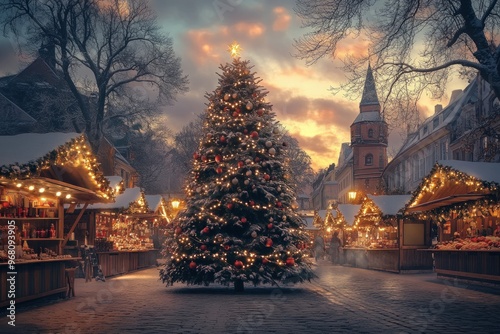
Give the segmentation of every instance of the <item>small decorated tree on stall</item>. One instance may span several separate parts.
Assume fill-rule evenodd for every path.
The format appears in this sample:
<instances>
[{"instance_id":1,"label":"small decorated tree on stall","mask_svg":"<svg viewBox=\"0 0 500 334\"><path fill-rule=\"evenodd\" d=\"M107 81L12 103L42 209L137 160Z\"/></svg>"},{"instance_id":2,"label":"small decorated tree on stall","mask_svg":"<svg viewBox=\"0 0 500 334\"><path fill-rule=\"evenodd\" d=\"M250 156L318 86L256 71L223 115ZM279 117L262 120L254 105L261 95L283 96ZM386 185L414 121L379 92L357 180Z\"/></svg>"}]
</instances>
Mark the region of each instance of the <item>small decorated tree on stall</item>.
<instances>
[{"instance_id":1,"label":"small decorated tree on stall","mask_svg":"<svg viewBox=\"0 0 500 334\"><path fill-rule=\"evenodd\" d=\"M227 285L233 282L236 290L242 290L245 282L254 284L267 283L276 284L290 282L302 282L313 277L310 266L302 260L305 256L304 248L308 240L302 221L296 212L294 184L286 162L286 143L281 140L282 132L270 105L264 99L267 94L258 84L260 80L252 72L248 61L241 60L237 55L232 62L220 66L219 85L213 93L207 94L208 101L202 136L198 151L193 154L193 166L186 187L187 199L186 208L178 217L175 227L171 259L160 272L161 280L168 285L179 282L190 284L206 284L216 282ZM231 47L233 53L238 46Z\"/></svg>"}]
</instances>

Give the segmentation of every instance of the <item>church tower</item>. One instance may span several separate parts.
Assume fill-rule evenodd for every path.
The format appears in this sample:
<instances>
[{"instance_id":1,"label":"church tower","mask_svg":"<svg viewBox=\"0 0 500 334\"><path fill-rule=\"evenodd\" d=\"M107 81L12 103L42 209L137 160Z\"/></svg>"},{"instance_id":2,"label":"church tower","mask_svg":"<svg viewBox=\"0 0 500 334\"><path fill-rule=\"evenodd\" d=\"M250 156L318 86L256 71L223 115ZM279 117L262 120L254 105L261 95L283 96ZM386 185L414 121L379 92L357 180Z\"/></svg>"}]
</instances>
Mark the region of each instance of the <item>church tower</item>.
<instances>
[{"instance_id":1,"label":"church tower","mask_svg":"<svg viewBox=\"0 0 500 334\"><path fill-rule=\"evenodd\" d=\"M351 131L351 145L353 153L353 181L355 190L365 194L382 194L382 174L387 164L388 126L381 114L381 107L378 98L372 71L371 66L368 66L365 83L360 105L360 112L350 127Z\"/></svg>"}]
</instances>

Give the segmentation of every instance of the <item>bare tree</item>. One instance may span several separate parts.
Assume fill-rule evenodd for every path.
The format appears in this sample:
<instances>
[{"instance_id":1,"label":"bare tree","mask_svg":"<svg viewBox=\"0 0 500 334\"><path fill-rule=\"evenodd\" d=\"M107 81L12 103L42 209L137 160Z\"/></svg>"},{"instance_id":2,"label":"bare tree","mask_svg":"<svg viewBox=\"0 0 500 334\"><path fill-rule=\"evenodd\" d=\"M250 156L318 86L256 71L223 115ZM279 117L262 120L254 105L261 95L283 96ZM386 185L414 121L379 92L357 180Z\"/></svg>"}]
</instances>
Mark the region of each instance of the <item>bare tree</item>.
<instances>
[{"instance_id":1,"label":"bare tree","mask_svg":"<svg viewBox=\"0 0 500 334\"><path fill-rule=\"evenodd\" d=\"M112 102L120 99L139 85L145 87L164 102L174 101L176 95L187 89L187 77L183 75L180 65L180 59L175 56L171 38L161 32L156 23L156 17L145 1L133 0L126 1L118 0L101 1L93 0L0 0L0 10L3 15L4 32L12 32L22 41L28 41L27 45L38 48L41 39L55 45L56 51L55 60L70 90L73 94L85 123L85 130L94 146L99 142L106 119L108 107ZM82 84L82 69L90 73L92 89L96 92L94 106L79 88ZM114 117L125 117L130 115L114 115Z\"/></svg>"},{"instance_id":2,"label":"bare tree","mask_svg":"<svg viewBox=\"0 0 500 334\"><path fill-rule=\"evenodd\" d=\"M287 155L287 159L294 178L297 185L298 192L306 192L306 189L311 186L314 178L314 172L311 166L311 159L309 155L302 149L301 149L297 140L288 134L283 135L283 142L286 146Z\"/></svg>"},{"instance_id":3,"label":"bare tree","mask_svg":"<svg viewBox=\"0 0 500 334\"><path fill-rule=\"evenodd\" d=\"M414 113L417 109L417 102L424 92L430 92L434 98L442 96L451 74L455 71L464 77L470 77L472 72L479 73L491 86L497 97L500 97L500 50L498 40L500 17L500 7L497 0L391 0L386 2L366 0L297 0L296 12L303 21L303 27L310 30L294 43L298 52L296 56L312 64L324 57L330 56L337 57L339 45L344 40L356 38L369 44L368 52L364 54L349 54L341 58L349 77L348 83L340 88L352 95L353 91L359 92L362 87L367 61L371 62L378 85L387 103L384 109L386 118L398 118L399 124L403 121L410 122L416 118L404 113ZM398 109L396 103L390 103L399 98L407 106L406 110Z\"/></svg>"}]
</instances>

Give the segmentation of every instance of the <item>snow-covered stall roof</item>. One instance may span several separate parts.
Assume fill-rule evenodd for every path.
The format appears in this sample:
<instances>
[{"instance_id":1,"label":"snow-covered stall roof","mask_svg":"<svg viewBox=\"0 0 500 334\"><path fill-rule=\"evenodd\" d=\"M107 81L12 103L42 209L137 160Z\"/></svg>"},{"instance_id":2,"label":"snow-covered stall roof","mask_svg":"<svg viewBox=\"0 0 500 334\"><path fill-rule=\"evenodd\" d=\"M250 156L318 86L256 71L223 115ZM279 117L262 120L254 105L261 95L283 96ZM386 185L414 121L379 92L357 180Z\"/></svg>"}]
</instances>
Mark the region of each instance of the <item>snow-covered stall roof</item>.
<instances>
[{"instance_id":1,"label":"snow-covered stall roof","mask_svg":"<svg viewBox=\"0 0 500 334\"><path fill-rule=\"evenodd\" d=\"M355 218L359 211L361 206L356 204L340 204L338 205L338 209L342 214L347 224L351 226L354 224Z\"/></svg>"},{"instance_id":2,"label":"snow-covered stall roof","mask_svg":"<svg viewBox=\"0 0 500 334\"><path fill-rule=\"evenodd\" d=\"M500 163L484 162L474 162L454 160L439 160L437 163L445 167L449 167L466 174L474 177L481 181L494 182L500 184Z\"/></svg>"},{"instance_id":3,"label":"snow-covered stall roof","mask_svg":"<svg viewBox=\"0 0 500 334\"><path fill-rule=\"evenodd\" d=\"M120 176L105 176L105 177L109 182L109 187L113 188L114 189L119 186L120 186L120 184L123 180L124 179Z\"/></svg>"},{"instance_id":4,"label":"snow-covered stall roof","mask_svg":"<svg viewBox=\"0 0 500 334\"><path fill-rule=\"evenodd\" d=\"M160 207L162 203L162 196L160 195L145 195L146 202L148 203L148 206L151 212L157 212Z\"/></svg>"},{"instance_id":5,"label":"snow-covered stall roof","mask_svg":"<svg viewBox=\"0 0 500 334\"><path fill-rule=\"evenodd\" d=\"M128 208L130 204L139 200L142 196L142 192L140 187L135 187L133 188L128 188L121 194L115 197L115 203L97 203L89 205L87 209L124 209Z\"/></svg>"},{"instance_id":6,"label":"snow-covered stall roof","mask_svg":"<svg viewBox=\"0 0 500 334\"><path fill-rule=\"evenodd\" d=\"M404 209L406 205L411 199L411 195L377 195L379 196L371 195L367 195L368 198L373 201L376 206L380 209L383 215L395 215L403 209Z\"/></svg>"},{"instance_id":7,"label":"snow-covered stall roof","mask_svg":"<svg viewBox=\"0 0 500 334\"><path fill-rule=\"evenodd\" d=\"M60 197L67 202L74 201L90 203L109 201L113 196L107 181L102 174L99 165L95 160L86 137L82 134L76 133L68 133L55 132L51 133L28 133L10 136L0 136L0 179L11 180L12 184L8 181L4 182L5 188L13 187L17 189L27 187L44 188L46 197Z\"/></svg>"},{"instance_id":8,"label":"snow-covered stall roof","mask_svg":"<svg viewBox=\"0 0 500 334\"><path fill-rule=\"evenodd\" d=\"M500 185L500 174L498 171L500 164L488 162L472 162L452 160L440 160L434 166L430 173L423 179L413 194L406 211L408 212L427 211L440 207L482 199L498 189Z\"/></svg>"},{"instance_id":9,"label":"snow-covered stall roof","mask_svg":"<svg viewBox=\"0 0 500 334\"><path fill-rule=\"evenodd\" d=\"M312 216L303 216L301 217L305 224L306 224L305 229L308 230L317 230L319 229L315 226L314 225L314 217Z\"/></svg>"},{"instance_id":10,"label":"snow-covered stall roof","mask_svg":"<svg viewBox=\"0 0 500 334\"><path fill-rule=\"evenodd\" d=\"M28 133L26 134L22 134L10 136L0 136L0 166L4 165L19 164L25 164L38 159L53 151L55 149L75 139L79 138L82 135L78 133L46 133L42 134L36 133Z\"/></svg>"}]
</instances>

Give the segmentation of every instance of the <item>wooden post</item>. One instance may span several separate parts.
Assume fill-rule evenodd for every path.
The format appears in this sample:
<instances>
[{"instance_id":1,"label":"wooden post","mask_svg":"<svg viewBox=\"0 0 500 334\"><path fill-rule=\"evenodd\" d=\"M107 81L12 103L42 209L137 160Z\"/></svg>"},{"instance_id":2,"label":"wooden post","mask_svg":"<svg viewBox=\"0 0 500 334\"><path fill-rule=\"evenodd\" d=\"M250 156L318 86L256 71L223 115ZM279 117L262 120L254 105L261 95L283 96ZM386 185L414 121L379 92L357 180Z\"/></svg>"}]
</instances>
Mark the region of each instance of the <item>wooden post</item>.
<instances>
[{"instance_id":1,"label":"wooden post","mask_svg":"<svg viewBox=\"0 0 500 334\"><path fill-rule=\"evenodd\" d=\"M82 216L88 206L88 203L85 203L83 208L81 210L71 228L65 238L62 244L61 248L64 248L68 241L71 235L74 231Z\"/></svg>"}]
</instances>

